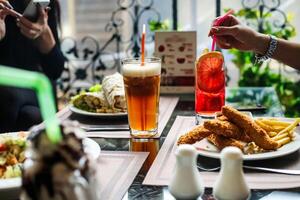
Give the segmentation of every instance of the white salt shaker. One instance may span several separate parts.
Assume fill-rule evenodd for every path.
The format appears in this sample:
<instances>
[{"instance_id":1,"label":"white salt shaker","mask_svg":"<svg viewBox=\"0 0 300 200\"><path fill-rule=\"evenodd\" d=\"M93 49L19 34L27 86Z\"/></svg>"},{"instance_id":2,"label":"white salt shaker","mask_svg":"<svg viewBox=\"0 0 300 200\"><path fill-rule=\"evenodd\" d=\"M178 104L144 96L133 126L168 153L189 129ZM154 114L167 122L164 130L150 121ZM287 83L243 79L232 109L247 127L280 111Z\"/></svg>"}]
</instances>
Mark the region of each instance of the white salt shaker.
<instances>
[{"instance_id":1,"label":"white salt shaker","mask_svg":"<svg viewBox=\"0 0 300 200\"><path fill-rule=\"evenodd\" d=\"M177 199L195 199L199 197L204 191L202 179L196 165L197 161L197 152L195 148L191 145L180 145L176 151L175 156L176 154L176 165L175 170L173 176L169 185L169 190L172 195Z\"/></svg>"},{"instance_id":2,"label":"white salt shaker","mask_svg":"<svg viewBox=\"0 0 300 200\"><path fill-rule=\"evenodd\" d=\"M242 163L243 165L242 157L242 153L240 149L236 147L227 147L222 150L221 155L221 170L213 188L213 194L216 199L221 200L247 200L250 196L250 191L248 186L245 180L243 170Z\"/></svg>"}]
</instances>

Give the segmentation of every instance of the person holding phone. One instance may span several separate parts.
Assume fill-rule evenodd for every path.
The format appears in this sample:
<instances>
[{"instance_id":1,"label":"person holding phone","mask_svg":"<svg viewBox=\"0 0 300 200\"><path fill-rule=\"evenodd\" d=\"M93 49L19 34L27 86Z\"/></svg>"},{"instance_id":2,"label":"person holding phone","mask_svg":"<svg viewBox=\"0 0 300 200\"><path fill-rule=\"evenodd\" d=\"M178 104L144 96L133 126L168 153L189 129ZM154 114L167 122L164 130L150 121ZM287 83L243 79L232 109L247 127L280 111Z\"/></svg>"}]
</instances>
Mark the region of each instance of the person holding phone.
<instances>
[{"instance_id":1,"label":"person holding phone","mask_svg":"<svg viewBox=\"0 0 300 200\"><path fill-rule=\"evenodd\" d=\"M217 44L220 48L225 49L235 48L244 51L253 51L256 55L256 59L259 61L263 61L269 58L273 58L287 65L296 69L300 70L300 61L299 57L300 53L300 44L276 38L272 36L259 33L249 27L244 25L233 15L229 15L225 20L220 26L214 26L210 29L209 36L215 35L217 38Z\"/></svg>"},{"instance_id":2,"label":"person holding phone","mask_svg":"<svg viewBox=\"0 0 300 200\"><path fill-rule=\"evenodd\" d=\"M55 82L60 76L63 71L65 59L60 49L60 46L57 27L59 23L60 13L58 0L50 0L49 8L43 9L38 6L38 15L36 20L32 21L18 13L23 13L30 0L0 0L0 65L4 65L22 69L44 73L52 82L54 91L55 91ZM27 130L33 125L41 122L41 117L36 97L33 91L30 90L0 86L0 132Z\"/></svg>"}]
</instances>

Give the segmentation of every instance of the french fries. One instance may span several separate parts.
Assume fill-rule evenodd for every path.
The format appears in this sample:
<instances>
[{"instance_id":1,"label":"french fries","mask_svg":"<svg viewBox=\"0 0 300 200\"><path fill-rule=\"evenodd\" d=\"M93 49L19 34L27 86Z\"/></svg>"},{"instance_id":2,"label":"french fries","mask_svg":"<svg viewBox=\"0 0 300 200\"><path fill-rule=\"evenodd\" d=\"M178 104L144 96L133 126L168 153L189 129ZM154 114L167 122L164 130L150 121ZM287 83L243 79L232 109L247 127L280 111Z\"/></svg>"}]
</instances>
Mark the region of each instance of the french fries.
<instances>
[{"instance_id":1,"label":"french fries","mask_svg":"<svg viewBox=\"0 0 300 200\"><path fill-rule=\"evenodd\" d=\"M275 119L258 119L254 121L262 128L268 132L279 132L283 130L287 127L291 125L291 123L279 121Z\"/></svg>"},{"instance_id":2,"label":"french fries","mask_svg":"<svg viewBox=\"0 0 300 200\"><path fill-rule=\"evenodd\" d=\"M261 118L254 121L267 132L269 136L279 144L279 146L283 146L283 145L287 144L293 140L295 136L294 133L294 131L296 127L300 122L300 118L298 118L293 122L291 123L283 121L279 121L278 119L269 119Z\"/></svg>"},{"instance_id":3,"label":"french fries","mask_svg":"<svg viewBox=\"0 0 300 200\"><path fill-rule=\"evenodd\" d=\"M289 133L287 132L284 133L280 135L279 134L272 138L274 140L278 140L282 139L286 137L289 137Z\"/></svg>"},{"instance_id":4,"label":"french fries","mask_svg":"<svg viewBox=\"0 0 300 200\"><path fill-rule=\"evenodd\" d=\"M276 120L278 119L260 119L261 122L267 125L272 126L286 127L290 125L292 123Z\"/></svg>"},{"instance_id":5,"label":"french fries","mask_svg":"<svg viewBox=\"0 0 300 200\"><path fill-rule=\"evenodd\" d=\"M259 120L255 120L256 123L262 128L268 132L274 132L275 131L273 127L266 124Z\"/></svg>"},{"instance_id":6,"label":"french fries","mask_svg":"<svg viewBox=\"0 0 300 200\"><path fill-rule=\"evenodd\" d=\"M270 137L274 137L279 133L272 131L268 132L267 132Z\"/></svg>"},{"instance_id":7,"label":"french fries","mask_svg":"<svg viewBox=\"0 0 300 200\"><path fill-rule=\"evenodd\" d=\"M286 137L282 139L277 141L280 147L281 146L282 146L289 143L291 140L289 137Z\"/></svg>"},{"instance_id":8,"label":"french fries","mask_svg":"<svg viewBox=\"0 0 300 200\"><path fill-rule=\"evenodd\" d=\"M288 132L295 128L300 122L300 118L297 119L291 124L284 129L279 132L278 134L281 134L285 132Z\"/></svg>"}]
</instances>

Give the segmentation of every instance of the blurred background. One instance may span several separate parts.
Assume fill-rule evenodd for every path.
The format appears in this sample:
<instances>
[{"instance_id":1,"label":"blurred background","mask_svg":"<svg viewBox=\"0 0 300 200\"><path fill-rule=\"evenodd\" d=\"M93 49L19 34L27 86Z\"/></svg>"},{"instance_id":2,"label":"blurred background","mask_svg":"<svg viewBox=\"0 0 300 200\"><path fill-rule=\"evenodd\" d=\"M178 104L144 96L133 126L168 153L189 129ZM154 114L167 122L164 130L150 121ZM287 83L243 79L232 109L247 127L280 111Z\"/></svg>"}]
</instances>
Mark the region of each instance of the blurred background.
<instances>
[{"instance_id":1,"label":"blurred background","mask_svg":"<svg viewBox=\"0 0 300 200\"><path fill-rule=\"evenodd\" d=\"M140 40L142 24L147 24L147 53L149 57L154 51L154 31L180 31L193 30L197 31L197 55L200 55L203 49L210 46L211 40L207 35L212 22L216 16L224 14L228 8L234 9L235 13L244 23L261 32L300 43L300 23L299 0L170 0L69 0L60 1L63 21L61 30L62 48L65 55L68 59L65 71L58 84L60 91L60 97L69 96L79 91L81 87L88 87L96 82L100 82L104 75L120 70L120 58L127 56L138 56L140 51ZM227 85L232 87L237 86L274 86L288 116L300 116L300 93L299 89L300 81L300 76L299 72L272 60L264 63L254 65L254 54L234 50L224 51L227 71Z\"/></svg>"}]
</instances>

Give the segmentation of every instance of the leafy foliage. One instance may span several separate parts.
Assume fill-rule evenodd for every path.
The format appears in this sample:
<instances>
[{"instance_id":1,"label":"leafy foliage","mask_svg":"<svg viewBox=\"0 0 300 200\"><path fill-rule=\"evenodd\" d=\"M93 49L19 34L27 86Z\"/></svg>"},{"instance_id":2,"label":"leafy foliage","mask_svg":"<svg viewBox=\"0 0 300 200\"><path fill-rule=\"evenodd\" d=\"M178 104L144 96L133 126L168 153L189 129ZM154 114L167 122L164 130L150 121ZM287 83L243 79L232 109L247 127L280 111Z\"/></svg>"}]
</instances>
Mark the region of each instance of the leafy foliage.
<instances>
[{"instance_id":1,"label":"leafy foliage","mask_svg":"<svg viewBox=\"0 0 300 200\"><path fill-rule=\"evenodd\" d=\"M281 74L280 66L278 72L270 69L269 63L264 67L260 64L255 64L255 55L251 52L244 52L234 49L228 51L234 55L233 62L240 70L239 86L272 86L275 88L281 102L285 110L285 115L289 117L300 117L300 91L299 89L300 81L294 82L289 79ZM263 15L263 33L273 35L279 38L285 39L287 40L296 35L295 28L289 24L289 17L288 19L288 23L280 27L277 27L268 20L272 16L271 12ZM240 9L235 15L247 21L257 21L260 15L258 10Z\"/></svg>"},{"instance_id":2,"label":"leafy foliage","mask_svg":"<svg viewBox=\"0 0 300 200\"><path fill-rule=\"evenodd\" d=\"M170 29L170 22L168 20L160 21L152 20L148 22L150 31L166 31Z\"/></svg>"}]
</instances>

